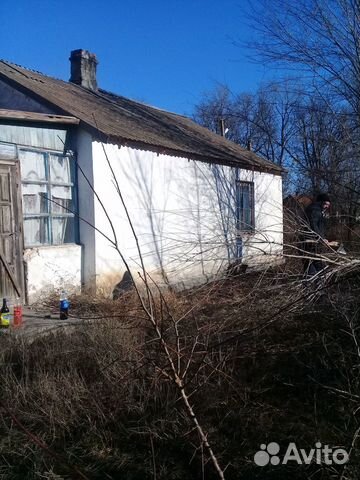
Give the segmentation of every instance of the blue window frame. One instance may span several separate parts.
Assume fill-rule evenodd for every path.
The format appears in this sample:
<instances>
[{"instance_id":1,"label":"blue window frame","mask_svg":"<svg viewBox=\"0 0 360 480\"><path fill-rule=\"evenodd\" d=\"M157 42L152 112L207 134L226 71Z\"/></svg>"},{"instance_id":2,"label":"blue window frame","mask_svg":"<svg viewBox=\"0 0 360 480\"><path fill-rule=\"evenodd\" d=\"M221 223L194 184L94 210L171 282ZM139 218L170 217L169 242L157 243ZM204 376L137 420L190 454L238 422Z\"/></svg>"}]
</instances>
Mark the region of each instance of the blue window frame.
<instances>
[{"instance_id":1,"label":"blue window frame","mask_svg":"<svg viewBox=\"0 0 360 480\"><path fill-rule=\"evenodd\" d=\"M55 152L44 151L32 149L19 148L18 153L20 161L22 185L22 198L24 225L24 237L25 247L44 245L58 245L66 243L76 243L78 239L78 233L76 212L77 208L75 182L75 169L73 157Z\"/></svg>"}]
</instances>

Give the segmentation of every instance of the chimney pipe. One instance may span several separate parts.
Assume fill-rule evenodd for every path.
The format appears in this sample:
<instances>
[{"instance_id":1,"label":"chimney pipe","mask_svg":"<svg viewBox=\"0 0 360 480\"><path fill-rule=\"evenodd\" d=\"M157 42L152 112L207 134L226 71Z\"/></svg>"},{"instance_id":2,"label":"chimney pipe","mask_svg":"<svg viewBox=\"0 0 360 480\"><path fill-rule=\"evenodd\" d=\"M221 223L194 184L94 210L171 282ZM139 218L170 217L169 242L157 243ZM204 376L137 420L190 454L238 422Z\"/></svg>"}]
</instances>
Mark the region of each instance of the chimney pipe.
<instances>
[{"instance_id":1,"label":"chimney pipe","mask_svg":"<svg viewBox=\"0 0 360 480\"><path fill-rule=\"evenodd\" d=\"M71 51L70 59L71 65L71 73L70 82L80 85L90 90L97 91L96 69L98 62L95 54L91 53L86 50L79 49Z\"/></svg>"}]
</instances>

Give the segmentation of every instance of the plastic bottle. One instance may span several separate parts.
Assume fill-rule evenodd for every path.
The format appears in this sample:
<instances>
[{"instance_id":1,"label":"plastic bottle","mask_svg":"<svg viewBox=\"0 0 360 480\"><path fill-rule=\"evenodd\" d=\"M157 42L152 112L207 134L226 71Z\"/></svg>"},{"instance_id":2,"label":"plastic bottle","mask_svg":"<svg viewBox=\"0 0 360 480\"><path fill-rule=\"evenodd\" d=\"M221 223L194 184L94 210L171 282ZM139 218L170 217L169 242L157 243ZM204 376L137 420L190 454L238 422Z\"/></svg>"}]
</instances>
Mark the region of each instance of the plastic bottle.
<instances>
[{"instance_id":1,"label":"plastic bottle","mask_svg":"<svg viewBox=\"0 0 360 480\"><path fill-rule=\"evenodd\" d=\"M69 302L67 293L64 289L61 293L60 298L60 318L61 320L65 320L68 319L69 313Z\"/></svg>"},{"instance_id":2,"label":"plastic bottle","mask_svg":"<svg viewBox=\"0 0 360 480\"><path fill-rule=\"evenodd\" d=\"M8 328L10 325L10 312L9 307L8 307L6 298L3 298L3 302L2 307L0 311L0 324L1 328Z\"/></svg>"},{"instance_id":3,"label":"plastic bottle","mask_svg":"<svg viewBox=\"0 0 360 480\"><path fill-rule=\"evenodd\" d=\"M14 327L18 327L22 325L22 306L20 298L16 298L14 305L13 312L13 325Z\"/></svg>"}]
</instances>

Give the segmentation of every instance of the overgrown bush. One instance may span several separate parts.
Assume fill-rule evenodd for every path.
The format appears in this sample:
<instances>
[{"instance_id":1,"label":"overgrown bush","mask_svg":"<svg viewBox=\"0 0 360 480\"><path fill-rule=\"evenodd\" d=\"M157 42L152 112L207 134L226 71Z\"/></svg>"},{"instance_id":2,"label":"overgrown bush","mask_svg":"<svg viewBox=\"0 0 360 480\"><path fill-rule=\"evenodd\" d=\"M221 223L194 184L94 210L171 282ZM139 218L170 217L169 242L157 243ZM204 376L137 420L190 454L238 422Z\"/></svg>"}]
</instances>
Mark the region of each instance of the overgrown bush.
<instances>
[{"instance_id":1,"label":"overgrown bush","mask_svg":"<svg viewBox=\"0 0 360 480\"><path fill-rule=\"evenodd\" d=\"M360 474L357 437L360 411L358 321L360 281L356 273L317 291L318 286L289 281L286 275L248 274L183 294L169 294L155 301L156 316L162 337L186 373L184 384L195 412L228 479L346 479L357 479ZM218 477L177 388L169 375L169 365L158 338L135 297L131 295L107 308L105 301L99 309L78 299L78 310L92 314L98 319L29 341L9 335L1 337L0 403L1 413L0 436L0 479L74 478L103 479L214 479ZM252 459L261 446L272 441L279 443L283 451L292 440L300 448L308 450L318 441L331 446L341 446L352 452L347 466L290 463L285 465L257 467ZM177 342L181 344L180 357L175 352Z\"/></svg>"}]
</instances>

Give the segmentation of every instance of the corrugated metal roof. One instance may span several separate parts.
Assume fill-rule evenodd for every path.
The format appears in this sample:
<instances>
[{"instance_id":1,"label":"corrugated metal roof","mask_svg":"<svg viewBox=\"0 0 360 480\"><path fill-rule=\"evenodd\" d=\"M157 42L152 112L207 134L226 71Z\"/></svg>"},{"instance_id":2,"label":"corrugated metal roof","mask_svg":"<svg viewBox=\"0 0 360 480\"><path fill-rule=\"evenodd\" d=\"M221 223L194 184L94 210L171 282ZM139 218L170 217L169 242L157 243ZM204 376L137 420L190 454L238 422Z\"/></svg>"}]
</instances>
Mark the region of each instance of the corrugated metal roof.
<instances>
[{"instance_id":1,"label":"corrugated metal roof","mask_svg":"<svg viewBox=\"0 0 360 480\"><path fill-rule=\"evenodd\" d=\"M101 140L122 145L128 145L144 149L215 163L235 165L245 168L280 174L283 170L278 166L231 142L201 126L186 117L158 109L103 90L93 91L72 83L50 77L45 75L5 61L0 61L0 78L33 97L55 107L60 113L78 118L83 126L90 128L93 134Z\"/></svg>"}]
</instances>

